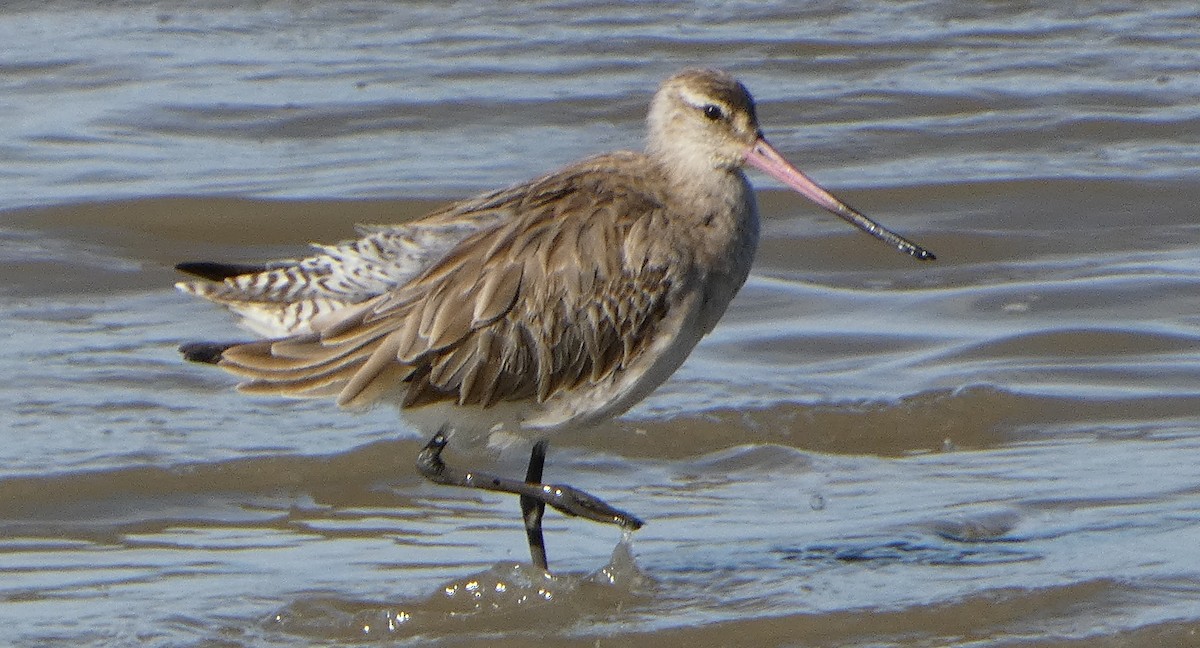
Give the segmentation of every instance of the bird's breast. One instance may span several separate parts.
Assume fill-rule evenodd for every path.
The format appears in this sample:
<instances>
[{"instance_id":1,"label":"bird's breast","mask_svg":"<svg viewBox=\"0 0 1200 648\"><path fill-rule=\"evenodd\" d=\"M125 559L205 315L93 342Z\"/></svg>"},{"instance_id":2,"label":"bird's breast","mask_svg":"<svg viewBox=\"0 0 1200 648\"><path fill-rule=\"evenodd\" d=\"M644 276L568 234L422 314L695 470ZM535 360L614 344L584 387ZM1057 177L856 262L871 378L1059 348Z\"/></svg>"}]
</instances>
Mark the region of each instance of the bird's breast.
<instances>
[{"instance_id":1,"label":"bird's breast","mask_svg":"<svg viewBox=\"0 0 1200 648\"><path fill-rule=\"evenodd\" d=\"M690 240L686 243L693 251L691 262L692 288L699 293L697 318L704 334L711 331L747 278L757 249L760 229L756 201L752 190L741 173L728 174L727 183L721 190L700 196L690 217L691 223L680 231Z\"/></svg>"}]
</instances>

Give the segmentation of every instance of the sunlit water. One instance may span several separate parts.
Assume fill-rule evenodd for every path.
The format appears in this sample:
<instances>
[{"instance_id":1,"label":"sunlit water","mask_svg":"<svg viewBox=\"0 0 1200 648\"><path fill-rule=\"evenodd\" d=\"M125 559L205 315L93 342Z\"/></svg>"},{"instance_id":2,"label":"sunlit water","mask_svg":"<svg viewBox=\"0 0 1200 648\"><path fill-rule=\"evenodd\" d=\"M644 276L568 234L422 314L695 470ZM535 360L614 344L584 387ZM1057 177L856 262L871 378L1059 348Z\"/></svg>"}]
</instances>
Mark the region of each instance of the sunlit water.
<instances>
[{"instance_id":1,"label":"sunlit water","mask_svg":"<svg viewBox=\"0 0 1200 648\"><path fill-rule=\"evenodd\" d=\"M0 405L0 636L11 645L332 645L365 641L475 645L1164 646L1200 646L1200 188L1200 40L1194 3L727 3L705 8L651 4L515 3L121 3L10 3L0 11ZM180 362L178 342L239 336L227 314L174 293L172 264L185 259L253 260L298 254L304 243L348 237L354 222L405 220L447 200L521 180L596 151L639 147L645 103L660 78L695 63L730 68L755 92L767 137L803 168L859 208L939 253L936 264L919 264L867 239L757 176L766 228L754 274L725 319L674 378L620 422L554 438L546 478L578 485L648 520L634 535L549 513L546 532L553 577L530 568L515 500L426 484L412 466L423 439L385 408L355 417L326 404L241 396L224 373ZM494 469L520 475L523 447L498 457Z\"/></svg>"}]
</instances>

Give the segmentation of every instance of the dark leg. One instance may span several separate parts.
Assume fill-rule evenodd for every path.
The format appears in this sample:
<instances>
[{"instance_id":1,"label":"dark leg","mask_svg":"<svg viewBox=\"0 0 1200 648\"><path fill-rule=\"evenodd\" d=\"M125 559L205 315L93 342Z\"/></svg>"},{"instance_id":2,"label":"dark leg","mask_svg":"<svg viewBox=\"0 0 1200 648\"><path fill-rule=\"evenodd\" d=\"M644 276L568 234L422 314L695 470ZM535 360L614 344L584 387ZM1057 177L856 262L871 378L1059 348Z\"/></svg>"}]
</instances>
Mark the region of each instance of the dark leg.
<instances>
[{"instance_id":1,"label":"dark leg","mask_svg":"<svg viewBox=\"0 0 1200 648\"><path fill-rule=\"evenodd\" d=\"M526 495L520 495L520 503L532 559L534 565L544 570L548 570L542 527L542 521L545 509L545 502ZM548 442L544 440L535 443L532 449L526 477L526 484L540 484L542 477L545 458Z\"/></svg>"},{"instance_id":2,"label":"dark leg","mask_svg":"<svg viewBox=\"0 0 1200 648\"><path fill-rule=\"evenodd\" d=\"M443 431L438 431L418 455L416 463L419 470L426 478L438 484L459 486L520 495L532 555L536 565L541 558L542 568L545 562L540 522L544 506L548 505L566 515L583 517L594 521L612 524L631 530L639 529L644 523L635 516L615 508L587 493L569 486L541 484L540 479L546 446L540 443L534 446L527 476L530 481L521 481L479 472L457 470L446 465L440 456L448 441Z\"/></svg>"}]
</instances>

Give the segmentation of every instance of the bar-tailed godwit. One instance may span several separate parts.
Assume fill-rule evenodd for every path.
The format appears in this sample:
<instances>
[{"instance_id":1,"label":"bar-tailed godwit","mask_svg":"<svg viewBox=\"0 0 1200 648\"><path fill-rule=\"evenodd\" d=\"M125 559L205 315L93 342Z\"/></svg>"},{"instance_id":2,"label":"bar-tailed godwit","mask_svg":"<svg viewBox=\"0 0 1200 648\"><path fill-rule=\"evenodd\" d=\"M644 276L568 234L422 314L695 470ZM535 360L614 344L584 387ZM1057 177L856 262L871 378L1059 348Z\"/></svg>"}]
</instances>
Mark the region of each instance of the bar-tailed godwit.
<instances>
[{"instance_id":1,"label":"bar-tailed godwit","mask_svg":"<svg viewBox=\"0 0 1200 648\"><path fill-rule=\"evenodd\" d=\"M419 471L433 482L519 494L533 562L547 568L541 523L546 504L565 513L636 530L641 520L573 487L541 483L547 439L556 430L588 426L625 412L669 377L717 322L747 277L757 245L759 226L755 197L741 169L752 165L857 227L922 261L935 255L864 217L794 168L762 137L752 99L745 87L725 72L691 69L666 79L650 102L646 151L599 155L519 185L452 204L410 223L361 228L361 238L319 248L313 256L254 266L186 262L177 268L202 279L178 283L179 289L229 307L266 340L243 343L193 343L180 348L190 360L212 362L243 378L241 391L303 397L333 397L340 406L358 408L381 402L397 404L406 419L433 437L416 458ZM534 441L528 471L523 480L451 468L440 457L445 445L479 443L501 429Z\"/></svg>"}]
</instances>

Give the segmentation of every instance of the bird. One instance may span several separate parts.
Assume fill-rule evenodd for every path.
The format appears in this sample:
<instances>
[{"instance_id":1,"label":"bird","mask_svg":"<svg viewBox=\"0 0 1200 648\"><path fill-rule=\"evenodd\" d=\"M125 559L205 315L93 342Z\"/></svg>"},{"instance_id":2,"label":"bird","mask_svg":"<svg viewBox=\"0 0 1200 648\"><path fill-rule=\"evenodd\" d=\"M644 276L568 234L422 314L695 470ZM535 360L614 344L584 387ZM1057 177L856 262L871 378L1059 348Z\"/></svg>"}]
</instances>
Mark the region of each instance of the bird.
<instances>
[{"instance_id":1,"label":"bird","mask_svg":"<svg viewBox=\"0 0 1200 648\"><path fill-rule=\"evenodd\" d=\"M541 522L546 508L635 531L644 521L580 489L541 481L550 437L559 430L589 428L624 413L669 378L717 323L750 272L760 230L755 194L742 170L756 168L858 228L920 261L936 255L861 214L795 168L764 138L750 91L732 75L721 70L689 68L664 79L650 101L644 150L600 154L513 186L453 203L403 224L358 226L358 237L332 245L315 245L311 255L261 264L189 262L175 266L192 277L175 285L181 291L228 307L259 340L189 343L180 346L185 359L217 366L241 378L240 391L291 397L333 398L341 408L360 409L381 403L394 404L409 424L432 437L416 456L416 469L431 482L518 495L533 565L549 570ZM501 430L533 444L524 480L452 467L441 456L446 446L478 447Z\"/></svg>"}]
</instances>

